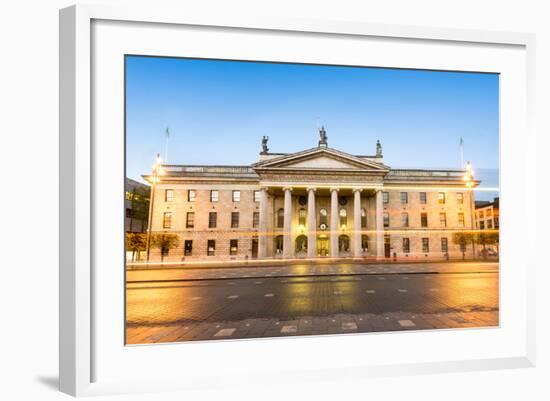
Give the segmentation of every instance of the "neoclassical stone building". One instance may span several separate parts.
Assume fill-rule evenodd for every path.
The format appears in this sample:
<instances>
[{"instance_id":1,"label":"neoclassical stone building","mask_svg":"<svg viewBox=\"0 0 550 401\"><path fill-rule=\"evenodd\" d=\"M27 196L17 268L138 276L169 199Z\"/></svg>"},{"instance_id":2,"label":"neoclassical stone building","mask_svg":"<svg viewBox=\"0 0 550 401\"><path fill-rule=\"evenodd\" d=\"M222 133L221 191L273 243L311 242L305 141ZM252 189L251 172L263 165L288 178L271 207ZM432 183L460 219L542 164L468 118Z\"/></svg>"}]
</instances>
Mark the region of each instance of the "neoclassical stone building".
<instances>
[{"instance_id":1,"label":"neoclassical stone building","mask_svg":"<svg viewBox=\"0 0 550 401\"><path fill-rule=\"evenodd\" d=\"M386 258L413 259L462 258L462 250L453 241L453 233L474 229L474 187L480 184L462 170L393 169L383 163L382 146L377 142L375 156L353 155L328 147L326 133L322 128L317 147L294 153L271 153L267 146L267 137L263 138L259 161L251 166L164 165L164 175L154 187L155 195L151 224L153 232L170 232L178 235L180 244L163 259L172 262L207 260L295 258ZM152 249L150 261L160 260L159 249ZM466 257L473 257L473 247L469 246L464 249ZM151 183L151 175L145 177Z\"/></svg>"}]
</instances>

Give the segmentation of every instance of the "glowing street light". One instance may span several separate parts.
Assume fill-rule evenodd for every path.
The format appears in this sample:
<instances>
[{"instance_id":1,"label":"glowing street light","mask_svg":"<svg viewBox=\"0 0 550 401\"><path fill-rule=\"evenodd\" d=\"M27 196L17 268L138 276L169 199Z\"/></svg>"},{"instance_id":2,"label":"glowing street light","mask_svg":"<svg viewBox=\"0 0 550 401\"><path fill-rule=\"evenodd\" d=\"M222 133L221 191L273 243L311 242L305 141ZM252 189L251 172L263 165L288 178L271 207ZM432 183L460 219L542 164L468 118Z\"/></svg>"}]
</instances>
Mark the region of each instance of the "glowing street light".
<instances>
[{"instance_id":1,"label":"glowing street light","mask_svg":"<svg viewBox=\"0 0 550 401\"><path fill-rule=\"evenodd\" d=\"M466 165L464 177L463 175L463 181L465 181L465 184L467 188L472 188L474 185L474 172L472 168L471 163L468 161Z\"/></svg>"},{"instance_id":2,"label":"glowing street light","mask_svg":"<svg viewBox=\"0 0 550 401\"><path fill-rule=\"evenodd\" d=\"M148 224L147 236L146 253L146 259L149 263L150 255L150 249L152 229L152 222L154 202L155 195L156 189L156 184L160 182L160 177L165 175L165 171L162 165L162 159L159 154L157 154L155 162L152 166L152 173L150 179L152 185L151 190L151 196L149 209Z\"/></svg>"}]
</instances>

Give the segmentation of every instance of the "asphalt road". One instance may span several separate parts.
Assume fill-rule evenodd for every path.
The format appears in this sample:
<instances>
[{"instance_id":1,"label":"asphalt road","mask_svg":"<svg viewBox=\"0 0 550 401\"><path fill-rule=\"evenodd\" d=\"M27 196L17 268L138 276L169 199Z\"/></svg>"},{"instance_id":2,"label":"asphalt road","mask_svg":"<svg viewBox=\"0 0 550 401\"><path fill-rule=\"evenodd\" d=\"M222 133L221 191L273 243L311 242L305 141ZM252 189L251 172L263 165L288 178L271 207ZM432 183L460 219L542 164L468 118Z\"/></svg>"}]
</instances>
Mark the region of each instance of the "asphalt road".
<instances>
[{"instance_id":1,"label":"asphalt road","mask_svg":"<svg viewBox=\"0 0 550 401\"><path fill-rule=\"evenodd\" d=\"M205 322L241 321L245 319L270 319L291 320L306 316L320 317L338 314L359 314L370 313L379 315L384 313L401 312L424 314L494 312L499 309L498 273L470 273L402 274L356 274L348 276L328 276L260 278L231 278L220 280L179 280L155 282L151 281L128 283L127 288L127 326L168 325Z\"/></svg>"}]
</instances>

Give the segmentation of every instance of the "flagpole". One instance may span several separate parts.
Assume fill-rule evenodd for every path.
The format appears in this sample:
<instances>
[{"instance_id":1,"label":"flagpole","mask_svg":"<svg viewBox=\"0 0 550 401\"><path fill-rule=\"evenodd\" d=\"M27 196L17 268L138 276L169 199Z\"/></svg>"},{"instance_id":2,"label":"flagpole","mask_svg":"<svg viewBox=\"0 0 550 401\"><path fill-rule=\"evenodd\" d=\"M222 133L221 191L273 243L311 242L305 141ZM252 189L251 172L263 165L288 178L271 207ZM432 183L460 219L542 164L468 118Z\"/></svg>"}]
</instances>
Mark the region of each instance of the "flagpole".
<instances>
[{"instance_id":1,"label":"flagpole","mask_svg":"<svg viewBox=\"0 0 550 401\"><path fill-rule=\"evenodd\" d=\"M463 139L461 136L460 141L460 149L461 165L461 169L465 168L464 167L464 162L463 145Z\"/></svg>"},{"instance_id":2,"label":"flagpole","mask_svg":"<svg viewBox=\"0 0 550 401\"><path fill-rule=\"evenodd\" d=\"M167 126L165 133L165 153L164 162L166 165L168 158L167 160L168 145L169 133L169 129Z\"/></svg>"}]
</instances>

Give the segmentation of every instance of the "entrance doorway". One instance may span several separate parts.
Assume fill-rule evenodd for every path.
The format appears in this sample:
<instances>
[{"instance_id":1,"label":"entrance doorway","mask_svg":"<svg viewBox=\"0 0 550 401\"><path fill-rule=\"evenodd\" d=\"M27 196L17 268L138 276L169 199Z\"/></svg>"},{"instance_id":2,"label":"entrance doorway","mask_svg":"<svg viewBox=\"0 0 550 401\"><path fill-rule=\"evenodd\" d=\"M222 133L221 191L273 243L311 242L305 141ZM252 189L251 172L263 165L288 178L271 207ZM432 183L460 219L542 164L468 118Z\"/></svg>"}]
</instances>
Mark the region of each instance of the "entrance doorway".
<instances>
[{"instance_id":1,"label":"entrance doorway","mask_svg":"<svg viewBox=\"0 0 550 401\"><path fill-rule=\"evenodd\" d=\"M258 238L253 238L252 241L252 248L251 250L252 254L252 258L255 259L258 257Z\"/></svg>"},{"instance_id":2,"label":"entrance doorway","mask_svg":"<svg viewBox=\"0 0 550 401\"><path fill-rule=\"evenodd\" d=\"M384 238L384 254L386 258L390 258L391 256L390 241L390 237L389 235L385 235Z\"/></svg>"},{"instance_id":3,"label":"entrance doorway","mask_svg":"<svg viewBox=\"0 0 550 401\"><path fill-rule=\"evenodd\" d=\"M329 241L327 237L326 236L322 236L317 238L317 247L318 255L322 257L328 256L329 254Z\"/></svg>"}]
</instances>

